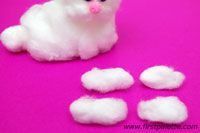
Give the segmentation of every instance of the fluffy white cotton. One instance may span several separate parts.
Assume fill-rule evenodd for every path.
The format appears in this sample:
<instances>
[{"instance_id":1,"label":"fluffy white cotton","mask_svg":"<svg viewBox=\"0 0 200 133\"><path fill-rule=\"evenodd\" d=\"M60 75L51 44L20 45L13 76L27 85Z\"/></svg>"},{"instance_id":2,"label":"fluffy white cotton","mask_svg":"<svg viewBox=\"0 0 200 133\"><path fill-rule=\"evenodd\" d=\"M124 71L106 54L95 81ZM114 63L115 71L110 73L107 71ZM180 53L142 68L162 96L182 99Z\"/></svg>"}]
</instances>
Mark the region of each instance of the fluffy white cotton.
<instances>
[{"instance_id":1,"label":"fluffy white cotton","mask_svg":"<svg viewBox=\"0 0 200 133\"><path fill-rule=\"evenodd\" d=\"M153 66L155 67L151 67L142 72L140 76L140 81L145 85L151 88L158 89L174 89L180 87L185 79L185 75L180 72L176 71L172 68L165 66Z\"/></svg>"},{"instance_id":2,"label":"fluffy white cotton","mask_svg":"<svg viewBox=\"0 0 200 133\"><path fill-rule=\"evenodd\" d=\"M25 45L26 41L29 39L25 28L21 26L13 26L15 27L10 27L5 30L2 34L1 37L1 41L2 39L3 44L8 44L10 45L6 45L7 49L11 50L9 51L17 52L21 51L23 49L23 45Z\"/></svg>"},{"instance_id":3,"label":"fluffy white cotton","mask_svg":"<svg viewBox=\"0 0 200 133\"><path fill-rule=\"evenodd\" d=\"M151 121L156 122L161 122L165 123L174 124L184 122L187 118L188 117L187 108L184 103L179 100L180 99L174 96L169 96L171 97L158 97L154 99L145 101L141 101L138 105L137 112L138 112L138 116L142 119Z\"/></svg>"},{"instance_id":4,"label":"fluffy white cotton","mask_svg":"<svg viewBox=\"0 0 200 133\"><path fill-rule=\"evenodd\" d=\"M129 88L132 84L133 86L134 81L133 77L127 72L123 69L122 68L118 68L102 69L94 68L90 71L89 71L82 75L81 80L84 87L89 90L93 90L98 91L102 93L104 93L116 90L125 89Z\"/></svg>"},{"instance_id":5,"label":"fluffy white cotton","mask_svg":"<svg viewBox=\"0 0 200 133\"><path fill-rule=\"evenodd\" d=\"M70 111L75 121L82 123L88 124L92 123L104 125L112 125L117 123L123 120L127 117L128 110L127 105L122 99L108 98L96 99L92 97L86 96L87 97L82 97L79 99L73 102L70 106Z\"/></svg>"},{"instance_id":6,"label":"fluffy white cotton","mask_svg":"<svg viewBox=\"0 0 200 133\"><path fill-rule=\"evenodd\" d=\"M79 57L82 59L88 59L96 55L101 52L105 52L111 49L117 40L118 36L116 32L115 19L115 15L118 8L120 4L120 0L108 0L103 2L94 0L90 1L82 0L54 0L42 4L38 4L33 6L22 16L20 21L20 25L11 27L5 30L1 35L1 39L5 47L14 52L22 50L27 50L32 56L34 58L38 60L45 60L49 61L54 60L70 60Z\"/></svg>"}]
</instances>

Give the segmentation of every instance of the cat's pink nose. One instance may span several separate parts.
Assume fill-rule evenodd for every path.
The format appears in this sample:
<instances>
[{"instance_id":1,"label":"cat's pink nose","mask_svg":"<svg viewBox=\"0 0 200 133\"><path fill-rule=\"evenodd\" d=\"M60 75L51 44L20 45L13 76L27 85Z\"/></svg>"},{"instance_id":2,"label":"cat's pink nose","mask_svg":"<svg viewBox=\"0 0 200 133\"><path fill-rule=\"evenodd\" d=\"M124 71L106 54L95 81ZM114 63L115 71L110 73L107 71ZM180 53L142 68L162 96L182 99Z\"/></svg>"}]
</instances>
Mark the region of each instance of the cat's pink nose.
<instances>
[{"instance_id":1,"label":"cat's pink nose","mask_svg":"<svg viewBox=\"0 0 200 133\"><path fill-rule=\"evenodd\" d=\"M101 12L101 8L102 8L100 3L95 1L93 2L91 2L89 6L89 8L90 12L94 14L99 14L97 13Z\"/></svg>"}]
</instances>

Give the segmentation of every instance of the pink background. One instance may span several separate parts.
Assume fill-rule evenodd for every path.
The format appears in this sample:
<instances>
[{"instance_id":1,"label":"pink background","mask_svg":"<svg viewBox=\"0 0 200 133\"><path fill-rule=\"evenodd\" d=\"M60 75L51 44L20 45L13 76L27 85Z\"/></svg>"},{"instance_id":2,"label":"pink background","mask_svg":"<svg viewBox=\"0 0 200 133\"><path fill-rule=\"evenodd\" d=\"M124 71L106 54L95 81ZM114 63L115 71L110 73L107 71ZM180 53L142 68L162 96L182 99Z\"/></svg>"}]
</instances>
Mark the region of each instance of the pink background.
<instances>
[{"instance_id":1,"label":"pink background","mask_svg":"<svg viewBox=\"0 0 200 133\"><path fill-rule=\"evenodd\" d=\"M175 95L179 96L181 100L185 102L188 107L189 113L189 119L183 124L199 124L200 114L200 102L199 100L200 94L200 5L200 0L123 0L117 19L117 25L120 38L116 46L109 52L96 57L87 61L82 61L78 60L69 62L63 62L41 63L34 60L26 53L14 54L9 52L0 44L0 133L57 133L84 132L133 132L138 130L127 130L123 129L123 124L142 124L148 122L139 120L136 114L136 107L139 100L152 98L159 95L166 96L171 95ZM128 104L129 111L128 118L124 121L114 126L105 127L96 125L82 125L74 122L68 110L70 103L74 100L86 94L92 95L98 97L114 97L123 98ZM91 69L93 67L107 68L110 67L122 67L129 71L136 78L136 83L129 89L125 91L117 91L103 95L95 92L90 92L86 90L81 86L80 79L81 74ZM173 91L160 91L152 90L142 85L138 80L139 74L145 69L150 66L160 64L172 66L176 69L182 71L187 77L186 81L182 87ZM0 9L0 31L11 25L18 24L20 16L32 5L36 3L42 2L42 0L1 0ZM184 132L196 132L200 130L180 130ZM146 132L150 130L140 130Z\"/></svg>"}]
</instances>

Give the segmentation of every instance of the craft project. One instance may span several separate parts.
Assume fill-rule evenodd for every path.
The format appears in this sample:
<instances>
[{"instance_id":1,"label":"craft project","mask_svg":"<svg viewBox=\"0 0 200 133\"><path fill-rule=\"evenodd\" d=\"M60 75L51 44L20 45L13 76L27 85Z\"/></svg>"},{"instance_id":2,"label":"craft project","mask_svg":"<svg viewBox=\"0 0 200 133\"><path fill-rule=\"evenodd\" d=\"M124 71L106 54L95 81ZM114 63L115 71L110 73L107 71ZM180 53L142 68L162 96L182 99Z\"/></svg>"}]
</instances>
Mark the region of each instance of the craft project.
<instances>
[{"instance_id":1,"label":"craft project","mask_svg":"<svg viewBox=\"0 0 200 133\"><path fill-rule=\"evenodd\" d=\"M116 42L118 38L116 31L115 20L115 15L118 8L120 4L120 0L54 0L40 5L38 4L32 7L21 17L20 21L20 25L10 27L3 31L1 35L1 40L7 49L14 52L18 52L24 50L28 51L34 59L41 61L45 60L49 61L56 60L71 60L78 57L82 59L88 59L95 56L100 53L104 52L109 51Z\"/></svg>"}]
</instances>

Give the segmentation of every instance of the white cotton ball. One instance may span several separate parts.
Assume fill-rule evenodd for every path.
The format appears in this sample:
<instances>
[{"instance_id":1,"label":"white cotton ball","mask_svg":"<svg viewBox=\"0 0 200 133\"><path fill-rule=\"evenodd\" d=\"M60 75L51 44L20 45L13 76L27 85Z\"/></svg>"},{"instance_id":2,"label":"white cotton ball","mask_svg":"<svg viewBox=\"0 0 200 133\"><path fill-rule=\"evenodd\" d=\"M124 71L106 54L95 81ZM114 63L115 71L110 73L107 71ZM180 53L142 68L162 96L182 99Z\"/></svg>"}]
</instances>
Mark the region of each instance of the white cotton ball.
<instances>
[{"instance_id":1,"label":"white cotton ball","mask_svg":"<svg viewBox=\"0 0 200 133\"><path fill-rule=\"evenodd\" d=\"M1 35L1 40L4 46L9 50L15 52L22 50L22 49L28 51L34 59L41 61L64 60L71 60L78 57L82 59L88 59L93 57L99 54L110 50L118 39L117 30L116 32L115 15L117 10L120 4L120 0L111 0L103 2L97 1L86 2L85 0L53 0L41 4L37 4L33 6L26 12L22 16L20 20L20 25L11 27L5 30Z\"/></svg>"},{"instance_id":2,"label":"white cotton ball","mask_svg":"<svg viewBox=\"0 0 200 133\"><path fill-rule=\"evenodd\" d=\"M117 68L103 69L93 68L92 70L87 72L82 75L81 80L82 83L85 88L89 90L93 90L98 91L102 93L104 93L116 90L126 89L133 85L134 81L133 77L127 72L123 69L121 68Z\"/></svg>"},{"instance_id":3,"label":"white cotton ball","mask_svg":"<svg viewBox=\"0 0 200 133\"><path fill-rule=\"evenodd\" d=\"M5 47L11 51L16 52L18 52L22 50L23 49L23 45L25 45L25 44L28 39L27 33L25 28L22 26L14 26L10 27L3 31L1 35L1 40Z\"/></svg>"},{"instance_id":4,"label":"white cotton ball","mask_svg":"<svg viewBox=\"0 0 200 133\"><path fill-rule=\"evenodd\" d=\"M92 123L104 125L112 125L117 123L123 120L127 117L128 110L126 102L125 103L122 99L108 98L96 99L92 97L86 96L84 97L82 97L75 101L70 105L70 111L75 121L79 122L80 123L90 124Z\"/></svg>"},{"instance_id":5,"label":"white cotton ball","mask_svg":"<svg viewBox=\"0 0 200 133\"><path fill-rule=\"evenodd\" d=\"M161 122L170 124L174 124L184 122L187 118L188 117L187 108L185 104L179 100L179 98L174 96L171 96L167 97L156 97L155 99L144 101L139 102L137 110L138 114L138 116L142 119L151 121L156 122Z\"/></svg>"},{"instance_id":6,"label":"white cotton ball","mask_svg":"<svg viewBox=\"0 0 200 133\"><path fill-rule=\"evenodd\" d=\"M155 67L151 67L143 71L140 76L140 81L145 85L151 88L156 89L174 89L180 87L185 79L185 75L180 72L176 71L172 68L165 66L153 66Z\"/></svg>"}]
</instances>

